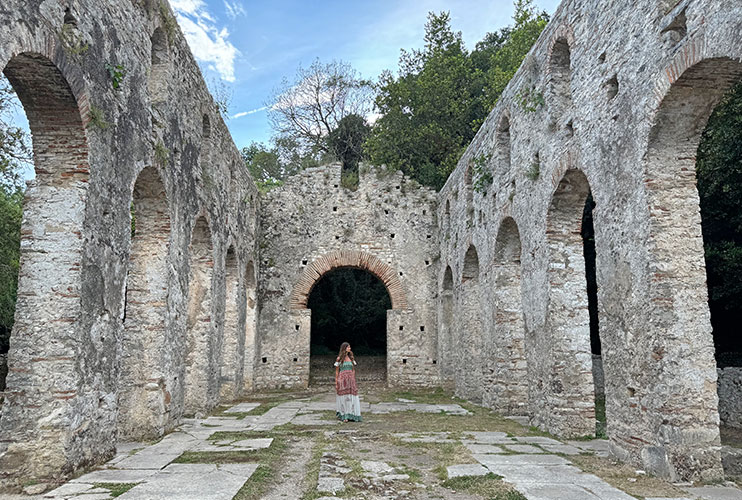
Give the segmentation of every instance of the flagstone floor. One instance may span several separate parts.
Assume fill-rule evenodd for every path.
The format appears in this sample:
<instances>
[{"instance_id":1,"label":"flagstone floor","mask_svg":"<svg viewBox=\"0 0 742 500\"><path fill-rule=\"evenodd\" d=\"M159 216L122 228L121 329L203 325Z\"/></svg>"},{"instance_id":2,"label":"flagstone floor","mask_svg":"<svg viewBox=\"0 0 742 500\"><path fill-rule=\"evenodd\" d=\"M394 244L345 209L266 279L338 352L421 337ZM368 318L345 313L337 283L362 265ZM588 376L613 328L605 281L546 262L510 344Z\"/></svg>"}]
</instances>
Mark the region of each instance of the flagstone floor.
<instances>
[{"instance_id":1,"label":"flagstone floor","mask_svg":"<svg viewBox=\"0 0 742 500\"><path fill-rule=\"evenodd\" d=\"M115 457L99 469L88 472L36 498L90 500L117 498L123 500L242 500L251 498L324 500L340 498L367 499L404 499L589 500L675 499L742 500L742 491L733 483L702 486L669 484L610 459L607 440L562 441L521 425L524 420L502 418L485 409L453 398L443 392L394 393L380 387L367 390L362 407L364 422L341 424L334 417L333 389L305 393L268 395L223 408L205 419L185 419L176 430L155 443L122 443Z\"/></svg>"}]
</instances>

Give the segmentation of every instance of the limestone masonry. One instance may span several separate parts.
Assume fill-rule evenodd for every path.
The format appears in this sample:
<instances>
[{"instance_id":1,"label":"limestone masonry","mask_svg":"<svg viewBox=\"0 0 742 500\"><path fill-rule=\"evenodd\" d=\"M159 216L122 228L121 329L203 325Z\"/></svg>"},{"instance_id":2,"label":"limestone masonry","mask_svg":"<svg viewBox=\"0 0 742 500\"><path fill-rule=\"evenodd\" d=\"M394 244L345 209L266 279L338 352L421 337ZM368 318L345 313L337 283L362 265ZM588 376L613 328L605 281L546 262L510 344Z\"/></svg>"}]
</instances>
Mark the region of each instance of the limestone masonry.
<instances>
[{"instance_id":1,"label":"limestone masonry","mask_svg":"<svg viewBox=\"0 0 742 500\"><path fill-rule=\"evenodd\" d=\"M595 434L595 387L589 330L581 222L587 195L593 196L602 370L611 453L651 473L674 480L714 480L722 477L718 410L729 425L740 426L740 377L735 369L722 370L719 402L695 177L695 152L708 117L721 95L742 76L742 4L730 0L564 0L439 194L384 169L362 166L358 191L342 188L339 164L305 171L260 199L166 1L4 0L0 6L0 65L22 101L32 130L36 176L25 196L16 323L10 341L7 384L0 413L0 484L9 488L31 480L57 480L113 457L117 441L162 437L186 415L200 415L249 391L308 385L311 314L306 301L315 283L328 271L346 266L367 270L385 283L393 305L387 313L387 381L393 386L454 386L457 394L507 414L529 416L532 424L563 438ZM125 69L120 82L106 66Z\"/></svg>"}]
</instances>

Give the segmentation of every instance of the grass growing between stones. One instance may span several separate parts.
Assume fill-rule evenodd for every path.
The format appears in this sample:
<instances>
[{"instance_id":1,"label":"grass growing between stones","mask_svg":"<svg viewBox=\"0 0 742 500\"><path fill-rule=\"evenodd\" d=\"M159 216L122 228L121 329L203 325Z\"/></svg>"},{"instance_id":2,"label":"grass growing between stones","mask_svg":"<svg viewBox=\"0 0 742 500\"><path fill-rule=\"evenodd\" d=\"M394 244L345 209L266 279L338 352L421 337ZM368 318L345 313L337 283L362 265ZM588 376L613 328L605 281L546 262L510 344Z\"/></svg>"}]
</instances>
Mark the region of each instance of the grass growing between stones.
<instances>
[{"instance_id":1,"label":"grass growing between stones","mask_svg":"<svg viewBox=\"0 0 742 500\"><path fill-rule=\"evenodd\" d=\"M585 454L568 457L571 462L585 472L596 475L611 485L635 497L660 497L679 498L686 497L687 493L667 482L657 478L644 474L637 475L635 468L627 464L619 463L608 458Z\"/></svg>"},{"instance_id":2,"label":"grass growing between stones","mask_svg":"<svg viewBox=\"0 0 742 500\"><path fill-rule=\"evenodd\" d=\"M526 497L517 491L508 483L502 481L502 477L490 472L484 476L462 476L446 480L442 484L443 487L459 492L464 492L482 496L489 499L496 500L527 500Z\"/></svg>"},{"instance_id":3,"label":"grass growing between stones","mask_svg":"<svg viewBox=\"0 0 742 500\"><path fill-rule=\"evenodd\" d=\"M325 495L317 492L317 486L319 475L322 455L327 450L330 440L322 434L314 441L310 460L307 465L302 486L303 493L299 500L314 500Z\"/></svg>"},{"instance_id":4,"label":"grass growing between stones","mask_svg":"<svg viewBox=\"0 0 742 500\"><path fill-rule=\"evenodd\" d=\"M125 493L131 489L139 483L94 483L92 488L100 488L109 490L110 496L115 498Z\"/></svg>"}]
</instances>

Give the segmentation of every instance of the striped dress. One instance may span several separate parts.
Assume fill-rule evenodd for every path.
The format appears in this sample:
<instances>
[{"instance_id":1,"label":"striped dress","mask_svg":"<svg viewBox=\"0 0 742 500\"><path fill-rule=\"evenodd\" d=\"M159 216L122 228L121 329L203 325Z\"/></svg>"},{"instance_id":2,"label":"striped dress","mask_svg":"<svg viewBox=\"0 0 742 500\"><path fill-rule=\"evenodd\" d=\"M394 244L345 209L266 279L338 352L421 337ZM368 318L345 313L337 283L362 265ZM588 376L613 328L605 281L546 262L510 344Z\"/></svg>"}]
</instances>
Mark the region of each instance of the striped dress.
<instances>
[{"instance_id":1,"label":"striped dress","mask_svg":"<svg viewBox=\"0 0 742 500\"><path fill-rule=\"evenodd\" d=\"M350 361L345 361L341 363L336 361L335 366L340 368L337 381L336 414L338 419L361 422L361 418L360 401L358 395L358 391L353 368L353 363Z\"/></svg>"}]
</instances>

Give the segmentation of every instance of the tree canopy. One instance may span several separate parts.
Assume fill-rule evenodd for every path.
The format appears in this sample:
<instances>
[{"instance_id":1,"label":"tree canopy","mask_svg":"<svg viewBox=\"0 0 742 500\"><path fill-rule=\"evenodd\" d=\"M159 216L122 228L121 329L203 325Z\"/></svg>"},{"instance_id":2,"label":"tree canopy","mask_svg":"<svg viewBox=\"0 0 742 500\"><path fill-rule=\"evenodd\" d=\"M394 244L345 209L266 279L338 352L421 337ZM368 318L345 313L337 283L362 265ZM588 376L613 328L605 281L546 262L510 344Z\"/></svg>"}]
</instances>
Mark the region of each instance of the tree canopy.
<instances>
[{"instance_id":1,"label":"tree canopy","mask_svg":"<svg viewBox=\"0 0 742 500\"><path fill-rule=\"evenodd\" d=\"M537 13L529 0L518 0L515 5L514 25L486 36L470 54L465 47L460 32L451 31L449 12L430 13L425 28L425 45L423 50L402 51L397 77L390 71L383 72L377 85L376 105L381 116L374 125L366 146L371 162L403 172L423 184L440 189L456 165L460 157L548 21L548 15L544 12Z\"/></svg>"}]
</instances>

